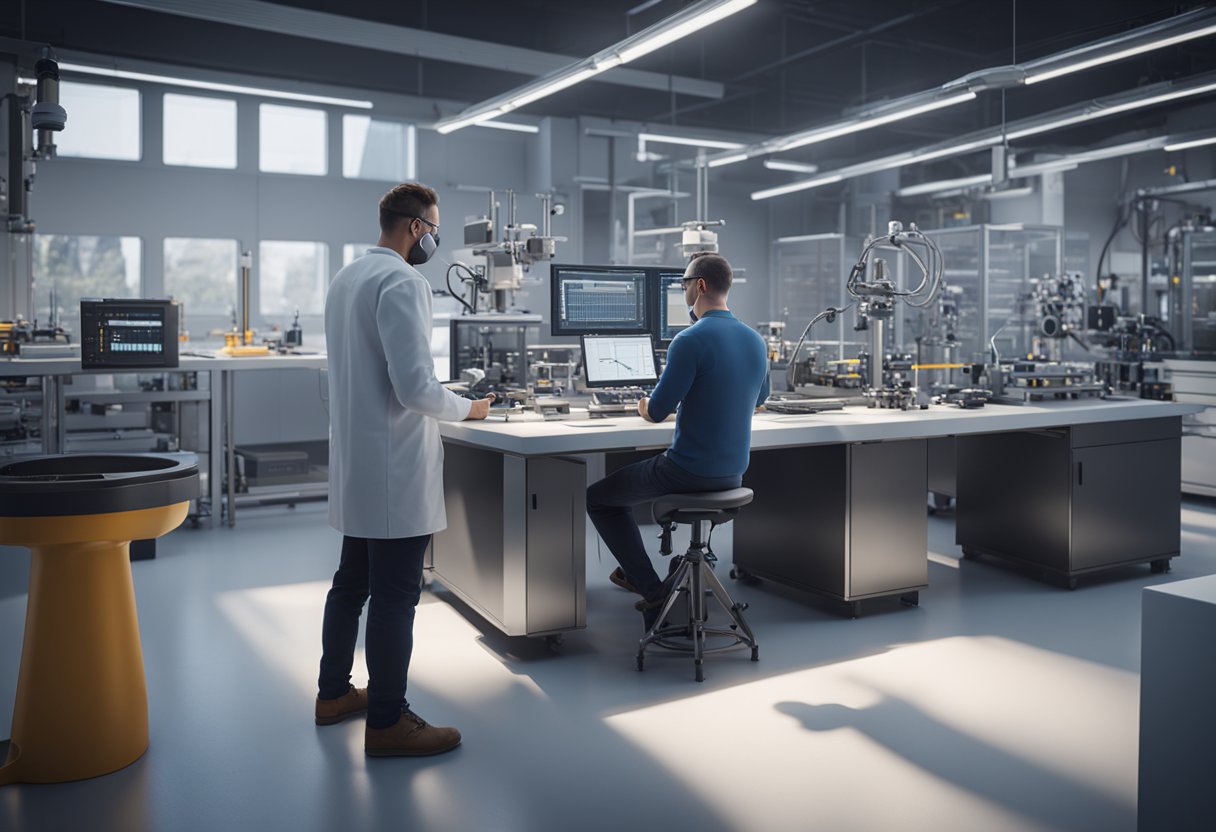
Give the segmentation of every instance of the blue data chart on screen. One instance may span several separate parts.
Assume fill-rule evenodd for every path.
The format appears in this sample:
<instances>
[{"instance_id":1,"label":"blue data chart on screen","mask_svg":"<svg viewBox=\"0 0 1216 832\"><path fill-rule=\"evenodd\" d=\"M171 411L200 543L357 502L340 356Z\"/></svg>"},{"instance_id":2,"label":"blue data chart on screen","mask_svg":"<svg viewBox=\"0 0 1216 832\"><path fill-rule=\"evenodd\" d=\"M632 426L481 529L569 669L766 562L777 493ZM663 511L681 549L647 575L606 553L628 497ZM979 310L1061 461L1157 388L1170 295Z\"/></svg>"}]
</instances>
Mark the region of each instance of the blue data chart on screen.
<instances>
[{"instance_id":1,"label":"blue data chart on screen","mask_svg":"<svg viewBox=\"0 0 1216 832\"><path fill-rule=\"evenodd\" d=\"M551 270L553 305L551 322L553 335L573 335L603 333L641 333L649 330L648 298L648 274L645 268L613 267L594 268L567 266L553 266Z\"/></svg>"},{"instance_id":2,"label":"blue data chart on screen","mask_svg":"<svg viewBox=\"0 0 1216 832\"><path fill-rule=\"evenodd\" d=\"M658 316L657 339L662 342L669 342L681 331L692 324L685 298L683 282L684 271L676 271L658 270L657 274L658 298Z\"/></svg>"}]
</instances>

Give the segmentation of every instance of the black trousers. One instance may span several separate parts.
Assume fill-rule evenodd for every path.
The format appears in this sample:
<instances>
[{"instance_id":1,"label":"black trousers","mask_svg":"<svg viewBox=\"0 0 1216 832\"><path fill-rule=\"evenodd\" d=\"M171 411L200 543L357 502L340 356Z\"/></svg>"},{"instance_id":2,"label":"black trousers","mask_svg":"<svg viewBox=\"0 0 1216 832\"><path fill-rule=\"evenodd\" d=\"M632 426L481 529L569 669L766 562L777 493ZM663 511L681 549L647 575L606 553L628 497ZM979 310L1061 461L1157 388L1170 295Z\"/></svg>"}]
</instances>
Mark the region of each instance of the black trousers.
<instances>
[{"instance_id":1,"label":"black trousers","mask_svg":"<svg viewBox=\"0 0 1216 832\"><path fill-rule=\"evenodd\" d=\"M384 728L395 724L408 704L406 698L407 675L412 651L415 610L420 598L424 555L431 535L394 539L369 539L346 536L343 540L340 563L326 600L322 636L323 653L320 665L319 696L323 699L337 699L349 690L360 617L365 603L370 599L366 629L366 661L369 674L369 703L367 721L372 728Z\"/></svg>"}]
</instances>

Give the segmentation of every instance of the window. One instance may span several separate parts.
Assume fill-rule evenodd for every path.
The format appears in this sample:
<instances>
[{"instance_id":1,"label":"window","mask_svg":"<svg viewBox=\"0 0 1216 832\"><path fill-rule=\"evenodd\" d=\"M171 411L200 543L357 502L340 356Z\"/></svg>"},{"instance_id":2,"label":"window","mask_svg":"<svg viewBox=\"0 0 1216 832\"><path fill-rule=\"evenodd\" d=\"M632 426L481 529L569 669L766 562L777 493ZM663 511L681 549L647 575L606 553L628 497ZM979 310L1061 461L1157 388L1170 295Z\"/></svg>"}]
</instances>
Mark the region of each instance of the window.
<instances>
[{"instance_id":1,"label":"window","mask_svg":"<svg viewBox=\"0 0 1216 832\"><path fill-rule=\"evenodd\" d=\"M343 266L348 265L356 259L364 255L370 248L374 247L373 244L361 243L348 243L343 245Z\"/></svg>"},{"instance_id":2,"label":"window","mask_svg":"<svg viewBox=\"0 0 1216 832\"><path fill-rule=\"evenodd\" d=\"M325 111L264 103L260 105L259 150L260 170L266 172L314 175L327 174L327 118Z\"/></svg>"},{"instance_id":3,"label":"window","mask_svg":"<svg viewBox=\"0 0 1216 832\"><path fill-rule=\"evenodd\" d=\"M328 279L328 247L325 243L285 241L264 241L260 243L259 260L259 306L262 316L275 315L293 316L298 308L301 315L323 315L325 295Z\"/></svg>"},{"instance_id":4,"label":"window","mask_svg":"<svg viewBox=\"0 0 1216 832\"><path fill-rule=\"evenodd\" d=\"M164 115L163 160L165 164L214 168L235 169L237 165L237 104L234 100L168 93L163 96Z\"/></svg>"},{"instance_id":5,"label":"window","mask_svg":"<svg viewBox=\"0 0 1216 832\"><path fill-rule=\"evenodd\" d=\"M413 125L373 119L368 116L347 114L343 118L343 175L347 178L369 179L396 182L413 179L415 175L415 129Z\"/></svg>"},{"instance_id":6,"label":"window","mask_svg":"<svg viewBox=\"0 0 1216 832\"><path fill-rule=\"evenodd\" d=\"M164 239L164 290L166 294L181 301L184 315L230 315L236 304L238 253L238 242L232 239L180 238Z\"/></svg>"},{"instance_id":7,"label":"window","mask_svg":"<svg viewBox=\"0 0 1216 832\"><path fill-rule=\"evenodd\" d=\"M70 82L60 84L60 102L67 113L67 127L54 137L61 156L138 161L141 157L141 138L140 94L136 89Z\"/></svg>"},{"instance_id":8,"label":"window","mask_svg":"<svg viewBox=\"0 0 1216 832\"><path fill-rule=\"evenodd\" d=\"M34 238L34 255L33 268L35 281L34 314L39 323L49 323L53 318L74 331L78 331L79 302L82 297L127 298L141 297L141 239L136 237L37 234Z\"/></svg>"}]
</instances>

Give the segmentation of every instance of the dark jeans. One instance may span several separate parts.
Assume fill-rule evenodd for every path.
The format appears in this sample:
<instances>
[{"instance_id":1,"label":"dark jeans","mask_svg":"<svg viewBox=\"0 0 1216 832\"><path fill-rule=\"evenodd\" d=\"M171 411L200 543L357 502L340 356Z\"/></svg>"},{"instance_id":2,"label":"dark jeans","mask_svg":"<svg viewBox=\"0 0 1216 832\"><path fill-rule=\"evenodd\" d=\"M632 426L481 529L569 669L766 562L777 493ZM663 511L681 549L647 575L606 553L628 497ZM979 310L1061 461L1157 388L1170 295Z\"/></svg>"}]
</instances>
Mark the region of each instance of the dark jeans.
<instances>
[{"instance_id":1,"label":"dark jeans","mask_svg":"<svg viewBox=\"0 0 1216 832\"><path fill-rule=\"evenodd\" d=\"M652 598L659 593L662 583L646 551L632 509L635 505L648 502L666 494L725 490L740 486L742 477L706 478L691 474L673 462L663 453L649 459L620 468L588 488L586 498L587 512L599 534L619 563L628 580L647 598Z\"/></svg>"},{"instance_id":2,"label":"dark jeans","mask_svg":"<svg viewBox=\"0 0 1216 832\"><path fill-rule=\"evenodd\" d=\"M320 665L319 698L336 699L348 692L362 608L370 596L366 629L366 661L369 674L369 703L367 721L372 728L384 728L395 724L408 704L405 697L408 668L412 652L415 610L420 598L424 554L431 535L396 539L368 539L346 536L343 540L340 564L327 597L324 614L322 638L323 653Z\"/></svg>"}]
</instances>

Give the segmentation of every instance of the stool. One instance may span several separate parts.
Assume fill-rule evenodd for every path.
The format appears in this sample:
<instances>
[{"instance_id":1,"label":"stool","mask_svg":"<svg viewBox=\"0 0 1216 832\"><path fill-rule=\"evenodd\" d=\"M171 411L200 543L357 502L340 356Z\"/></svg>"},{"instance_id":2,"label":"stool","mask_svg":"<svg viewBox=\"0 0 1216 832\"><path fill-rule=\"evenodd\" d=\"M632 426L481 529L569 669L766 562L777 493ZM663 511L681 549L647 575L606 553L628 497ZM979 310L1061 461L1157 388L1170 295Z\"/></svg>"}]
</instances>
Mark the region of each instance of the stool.
<instances>
[{"instance_id":1,"label":"stool","mask_svg":"<svg viewBox=\"0 0 1216 832\"><path fill-rule=\"evenodd\" d=\"M751 647L751 661L758 661L758 645L752 632L742 617L746 604L734 603L714 573L711 560L707 559L709 529L732 521L739 508L753 500L753 491L744 487L716 492L668 494L654 501L653 517L664 529L665 539L673 525L685 523L691 525L691 543L672 577L671 590L654 624L640 641L636 661L638 671L644 670L645 649L653 644L662 648L693 653L696 682L703 682L703 656L745 645ZM714 597L726 613L729 629L706 627L706 592ZM665 619L683 592L688 596L688 623L668 626ZM706 635L730 637L731 643L706 648Z\"/></svg>"},{"instance_id":2,"label":"stool","mask_svg":"<svg viewBox=\"0 0 1216 832\"><path fill-rule=\"evenodd\" d=\"M148 746L147 696L136 607L128 553L130 540L155 539L180 525L199 490L197 465L172 457L149 455L67 455L35 458L0 465L0 543L28 547L32 553L27 613L10 742L0 744L0 785L19 782L50 783L89 778L116 771L139 759Z\"/></svg>"}]
</instances>

